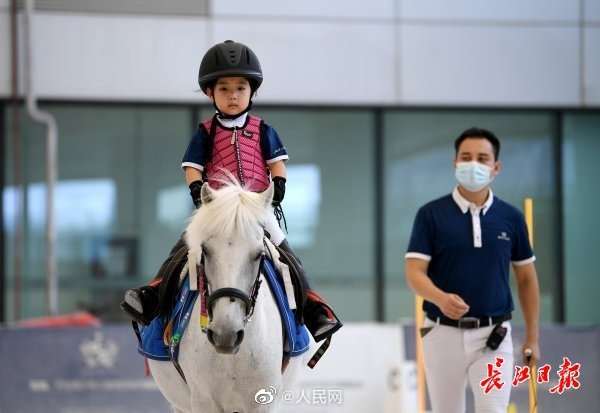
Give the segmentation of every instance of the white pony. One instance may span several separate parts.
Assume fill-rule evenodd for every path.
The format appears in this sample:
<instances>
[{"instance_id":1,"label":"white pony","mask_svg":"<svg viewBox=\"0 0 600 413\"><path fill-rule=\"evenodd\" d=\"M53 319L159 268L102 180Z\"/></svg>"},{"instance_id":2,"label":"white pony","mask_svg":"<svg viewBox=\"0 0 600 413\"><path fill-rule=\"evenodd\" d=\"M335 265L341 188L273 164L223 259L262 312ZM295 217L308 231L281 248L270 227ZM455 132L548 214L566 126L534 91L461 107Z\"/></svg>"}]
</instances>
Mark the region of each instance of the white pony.
<instances>
[{"instance_id":1,"label":"white pony","mask_svg":"<svg viewBox=\"0 0 600 413\"><path fill-rule=\"evenodd\" d=\"M261 225L267 214L272 214L273 184L263 193L249 192L234 181L214 191L206 183L202 188L202 207L197 210L186 230L186 241L191 253L204 257L204 266L210 294L209 303L210 322L206 334L200 328L200 299L196 300L190 321L180 344L179 362L187 382L183 380L171 362L149 360L150 369L159 388L176 413L254 413L275 411L281 390L287 388L296 368L306 363L303 356L293 357L282 375L283 338L280 315L267 283L259 272L260 261L266 250L263 241L264 231ZM263 281L251 312L251 292L258 276Z\"/></svg>"}]
</instances>

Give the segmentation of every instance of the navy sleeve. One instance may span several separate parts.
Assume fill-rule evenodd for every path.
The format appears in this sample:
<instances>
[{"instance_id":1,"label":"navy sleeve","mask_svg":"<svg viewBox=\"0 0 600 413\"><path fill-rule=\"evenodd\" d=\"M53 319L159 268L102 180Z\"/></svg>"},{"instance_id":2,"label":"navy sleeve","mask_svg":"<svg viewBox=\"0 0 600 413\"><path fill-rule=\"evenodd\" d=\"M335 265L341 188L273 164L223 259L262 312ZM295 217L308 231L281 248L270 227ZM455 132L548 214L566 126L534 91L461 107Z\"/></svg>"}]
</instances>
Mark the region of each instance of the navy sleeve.
<instances>
[{"instance_id":1,"label":"navy sleeve","mask_svg":"<svg viewBox=\"0 0 600 413\"><path fill-rule=\"evenodd\" d=\"M269 164L281 160L287 160L289 157L286 149L274 128L263 122L261 124L261 148L264 159Z\"/></svg>"},{"instance_id":2,"label":"navy sleeve","mask_svg":"<svg viewBox=\"0 0 600 413\"><path fill-rule=\"evenodd\" d=\"M433 226L431 213L427 208L423 207L418 210L414 223L407 251L406 258L419 258L429 260L431 259L433 252Z\"/></svg>"},{"instance_id":3,"label":"navy sleeve","mask_svg":"<svg viewBox=\"0 0 600 413\"><path fill-rule=\"evenodd\" d=\"M511 261L518 262L531 259L533 256L533 252L530 244L528 231L523 214L518 212L515 219L516 220L515 227L515 234L513 235L513 239L511 253Z\"/></svg>"},{"instance_id":4,"label":"navy sleeve","mask_svg":"<svg viewBox=\"0 0 600 413\"><path fill-rule=\"evenodd\" d=\"M192 136L182 160L182 167L192 167L201 171L203 170L207 160L207 148L208 134L203 126L200 126L194 135Z\"/></svg>"}]
</instances>

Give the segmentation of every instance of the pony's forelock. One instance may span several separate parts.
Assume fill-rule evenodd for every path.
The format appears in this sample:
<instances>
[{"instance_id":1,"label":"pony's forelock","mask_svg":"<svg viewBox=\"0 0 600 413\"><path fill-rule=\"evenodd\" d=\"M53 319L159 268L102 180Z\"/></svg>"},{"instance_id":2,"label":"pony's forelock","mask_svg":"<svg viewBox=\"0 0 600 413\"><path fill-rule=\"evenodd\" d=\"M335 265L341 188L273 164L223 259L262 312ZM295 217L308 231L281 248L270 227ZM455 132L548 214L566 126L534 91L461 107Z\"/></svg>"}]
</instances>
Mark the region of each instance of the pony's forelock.
<instances>
[{"instance_id":1,"label":"pony's forelock","mask_svg":"<svg viewBox=\"0 0 600 413\"><path fill-rule=\"evenodd\" d=\"M245 189L235 180L225 182L220 189L212 191L212 197L211 201L202 205L194 214L186 230L186 240L190 249L198 250L204 240L217 234L228 237L232 236L250 238L256 236L257 224L262 225L265 220L265 214L269 212L262 194L253 192Z\"/></svg>"}]
</instances>

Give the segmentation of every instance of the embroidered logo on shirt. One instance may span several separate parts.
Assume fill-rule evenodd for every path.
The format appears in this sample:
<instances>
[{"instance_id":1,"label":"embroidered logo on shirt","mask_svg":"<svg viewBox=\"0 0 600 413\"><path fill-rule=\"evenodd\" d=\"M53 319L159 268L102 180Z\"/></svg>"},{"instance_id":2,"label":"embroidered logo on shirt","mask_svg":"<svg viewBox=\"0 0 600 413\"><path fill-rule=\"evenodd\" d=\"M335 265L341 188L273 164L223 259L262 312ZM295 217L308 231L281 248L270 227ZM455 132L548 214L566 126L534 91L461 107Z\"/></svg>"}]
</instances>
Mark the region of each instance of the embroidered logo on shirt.
<instances>
[{"instance_id":1,"label":"embroidered logo on shirt","mask_svg":"<svg viewBox=\"0 0 600 413\"><path fill-rule=\"evenodd\" d=\"M244 129L242 132L242 135L248 138L252 138L253 136L254 135L250 132Z\"/></svg>"},{"instance_id":2,"label":"embroidered logo on shirt","mask_svg":"<svg viewBox=\"0 0 600 413\"><path fill-rule=\"evenodd\" d=\"M510 241L510 238L508 237L506 232L501 232L501 233L497 238L501 240Z\"/></svg>"}]
</instances>

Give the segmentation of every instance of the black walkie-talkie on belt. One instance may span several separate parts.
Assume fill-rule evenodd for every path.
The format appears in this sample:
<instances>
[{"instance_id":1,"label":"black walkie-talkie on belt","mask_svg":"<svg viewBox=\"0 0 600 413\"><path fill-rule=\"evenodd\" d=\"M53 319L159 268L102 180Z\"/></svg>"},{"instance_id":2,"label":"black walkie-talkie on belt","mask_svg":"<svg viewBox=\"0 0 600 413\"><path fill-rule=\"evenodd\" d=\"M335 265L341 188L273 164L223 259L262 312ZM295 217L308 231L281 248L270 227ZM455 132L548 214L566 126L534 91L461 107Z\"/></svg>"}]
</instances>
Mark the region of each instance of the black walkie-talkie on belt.
<instances>
[{"instance_id":1,"label":"black walkie-talkie on belt","mask_svg":"<svg viewBox=\"0 0 600 413\"><path fill-rule=\"evenodd\" d=\"M508 329L500 324L495 325L495 326L488 338L486 342L486 346L493 350L499 349L498 348L504 339L507 333Z\"/></svg>"}]
</instances>

